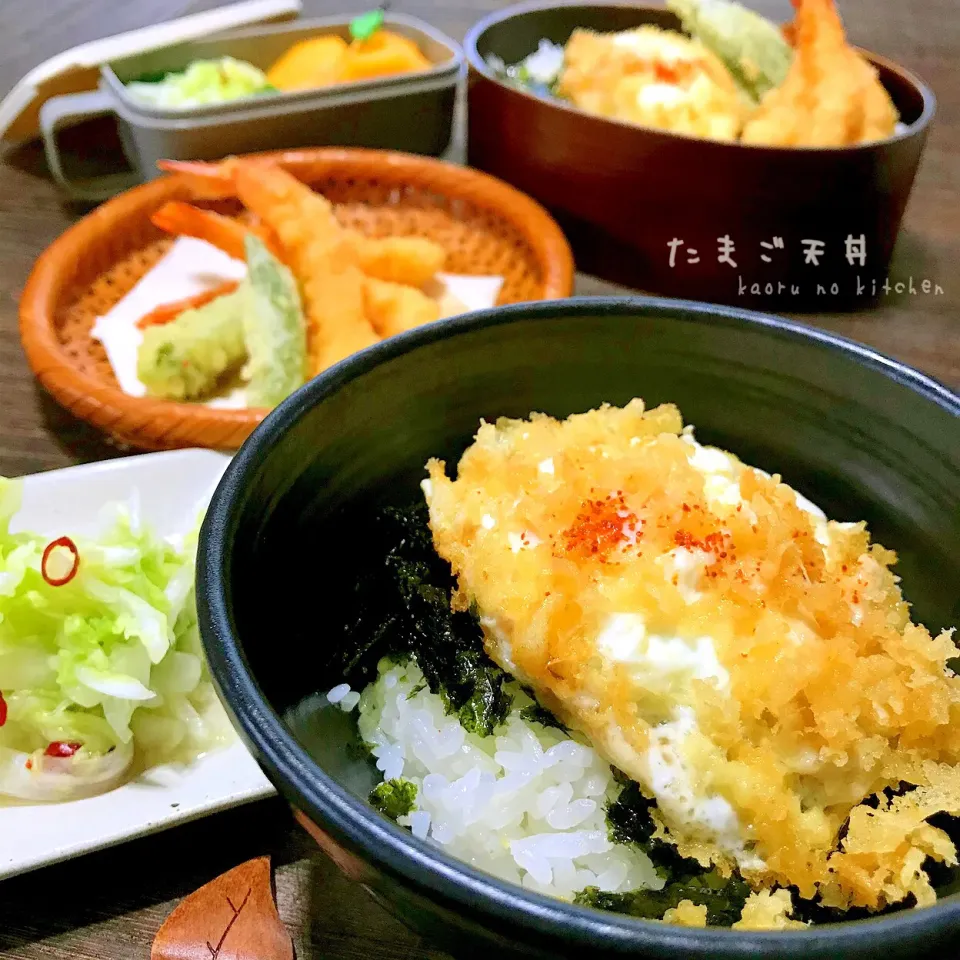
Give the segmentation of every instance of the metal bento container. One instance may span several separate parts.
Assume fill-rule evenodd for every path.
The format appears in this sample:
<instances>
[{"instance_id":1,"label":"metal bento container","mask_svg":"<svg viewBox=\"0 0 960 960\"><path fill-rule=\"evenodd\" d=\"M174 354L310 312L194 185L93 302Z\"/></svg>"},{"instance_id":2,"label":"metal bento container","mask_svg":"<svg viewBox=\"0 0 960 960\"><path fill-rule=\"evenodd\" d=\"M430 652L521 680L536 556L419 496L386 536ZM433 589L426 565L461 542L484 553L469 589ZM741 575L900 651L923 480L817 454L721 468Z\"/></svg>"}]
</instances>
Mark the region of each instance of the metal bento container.
<instances>
[{"instance_id":1,"label":"metal bento container","mask_svg":"<svg viewBox=\"0 0 960 960\"><path fill-rule=\"evenodd\" d=\"M465 67L460 45L425 22L402 14L387 14L382 26L414 40L434 66L429 70L300 91L242 98L222 103L179 109L157 109L137 101L126 92L125 83L145 75L183 70L191 61L230 56L266 70L293 44L318 35L337 34L349 40L349 19L323 18L239 29L201 40L189 41L102 64L97 90L51 98L40 110L40 127L52 176L75 199L100 200L159 174L156 164L159 159L210 160L233 154L314 146L340 146L391 149L431 156L443 155L451 141L457 92ZM107 113L116 115L122 146L132 170L79 181L66 175L56 135L61 128Z\"/></svg>"}]
</instances>

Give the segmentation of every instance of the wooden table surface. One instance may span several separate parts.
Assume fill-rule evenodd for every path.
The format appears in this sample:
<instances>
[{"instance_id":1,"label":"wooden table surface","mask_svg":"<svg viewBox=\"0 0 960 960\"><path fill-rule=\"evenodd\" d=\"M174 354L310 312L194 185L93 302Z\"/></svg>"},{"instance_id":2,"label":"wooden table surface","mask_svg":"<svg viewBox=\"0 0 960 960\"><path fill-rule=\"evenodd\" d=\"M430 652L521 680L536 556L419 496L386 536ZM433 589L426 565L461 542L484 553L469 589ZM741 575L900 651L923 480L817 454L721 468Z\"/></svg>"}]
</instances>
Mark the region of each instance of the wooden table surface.
<instances>
[{"instance_id":1,"label":"wooden table surface","mask_svg":"<svg viewBox=\"0 0 960 960\"><path fill-rule=\"evenodd\" d=\"M317 856L280 801L268 801L3 883L0 892L0 957L36 960L147 957L154 933L180 897L247 858L268 853L276 863L279 910L294 937L300 959L355 960L442 956L400 925ZM928 279L944 288L942 294L891 296L872 312L805 319L880 348L957 388L960 384L960 90L954 64L960 52L960 13L954 0L911 0L910 4L873 0L840 0L841 9L854 42L897 60L923 77L939 97L939 113L907 214L890 279ZM65 414L36 387L23 360L17 333L17 301L35 256L84 211L63 204L47 175L41 149L35 143L8 153L0 163L0 476L30 473L119 455L95 432ZM0 0L0 95L35 64L76 43L219 5L185 0ZM460 40L474 19L502 5L494 0L409 0L394 7L424 18ZM365 9L363 1L304 0L304 14L322 15ZM754 0L753 6L778 19L790 15L786 0ZM595 294L612 288L581 276L577 292Z\"/></svg>"}]
</instances>

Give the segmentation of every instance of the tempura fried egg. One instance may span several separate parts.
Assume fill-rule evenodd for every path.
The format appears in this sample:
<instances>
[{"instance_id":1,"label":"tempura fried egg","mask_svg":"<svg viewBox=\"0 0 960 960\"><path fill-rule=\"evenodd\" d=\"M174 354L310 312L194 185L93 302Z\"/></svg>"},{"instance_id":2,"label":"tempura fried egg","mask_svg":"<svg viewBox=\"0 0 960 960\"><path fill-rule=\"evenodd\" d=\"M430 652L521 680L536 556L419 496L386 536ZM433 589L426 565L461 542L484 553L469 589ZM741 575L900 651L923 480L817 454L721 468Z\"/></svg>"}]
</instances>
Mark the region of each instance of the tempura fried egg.
<instances>
[{"instance_id":1,"label":"tempura fried egg","mask_svg":"<svg viewBox=\"0 0 960 960\"><path fill-rule=\"evenodd\" d=\"M560 422L545 416L483 425L450 480L442 462L432 461L424 484L435 548L451 565L459 584L456 604L478 610L488 653L500 666L533 688L544 704L656 799L661 831L685 854L728 871L737 868L758 890L791 885L834 906L879 909L913 894L921 905L935 897L922 865L927 856L954 863L956 852L947 835L925 821L935 812L960 813L960 681L946 665L958 653L948 632L936 637L912 622L890 567L896 555L871 542L863 524L834 523L789 486L722 451L699 445L672 405L648 410L637 399L622 409L606 407ZM917 789L869 810L862 801L903 781Z\"/></svg>"},{"instance_id":2,"label":"tempura fried egg","mask_svg":"<svg viewBox=\"0 0 960 960\"><path fill-rule=\"evenodd\" d=\"M564 66L558 81L557 93L587 111L620 120L691 135L721 140L736 140L743 122L745 107L732 76L717 57L699 42L653 26L643 26L636 29L613 34L601 34L581 29L575 30L565 48Z\"/></svg>"}]
</instances>

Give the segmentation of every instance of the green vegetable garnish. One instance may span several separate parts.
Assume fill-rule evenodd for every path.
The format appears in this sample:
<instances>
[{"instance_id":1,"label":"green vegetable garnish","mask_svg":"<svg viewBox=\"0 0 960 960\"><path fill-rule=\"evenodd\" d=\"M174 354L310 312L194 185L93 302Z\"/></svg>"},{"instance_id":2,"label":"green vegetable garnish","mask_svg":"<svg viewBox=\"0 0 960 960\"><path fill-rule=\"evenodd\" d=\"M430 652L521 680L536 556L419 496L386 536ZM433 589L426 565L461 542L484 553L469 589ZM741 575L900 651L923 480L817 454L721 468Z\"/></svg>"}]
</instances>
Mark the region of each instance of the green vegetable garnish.
<instances>
[{"instance_id":1,"label":"green vegetable garnish","mask_svg":"<svg viewBox=\"0 0 960 960\"><path fill-rule=\"evenodd\" d=\"M130 83L158 83L164 80L171 75L171 71L155 71L151 72L146 72L133 79Z\"/></svg>"},{"instance_id":2,"label":"green vegetable garnish","mask_svg":"<svg viewBox=\"0 0 960 960\"><path fill-rule=\"evenodd\" d=\"M503 59L493 54L487 54L486 65L499 79L516 88L548 98L556 96L565 58L564 47L544 39L539 42L537 50L518 63L510 65L506 64Z\"/></svg>"},{"instance_id":3,"label":"green vegetable garnish","mask_svg":"<svg viewBox=\"0 0 960 960\"><path fill-rule=\"evenodd\" d=\"M655 830L655 826L650 813L656 803L643 795L638 784L621 774L617 768L611 768L616 779L625 786L617 798L608 805L607 812L608 829L611 841L617 843L634 843L645 847L650 842Z\"/></svg>"},{"instance_id":4,"label":"green vegetable garnish","mask_svg":"<svg viewBox=\"0 0 960 960\"><path fill-rule=\"evenodd\" d=\"M535 722L540 724L545 727L557 729L565 733L568 732L566 727L559 721L547 710L538 703L534 702L520 710L520 717L527 722ZM528 690L528 695L533 696Z\"/></svg>"},{"instance_id":5,"label":"green vegetable garnish","mask_svg":"<svg viewBox=\"0 0 960 960\"><path fill-rule=\"evenodd\" d=\"M248 276L234 292L223 295L201 307L186 310L171 322L146 328L138 353L138 376L152 395L181 400L197 400L212 393L225 375L245 364L242 373L247 382L246 397L248 406L272 408L304 383L306 371L306 327L296 280L285 266L275 259L258 238L250 234L246 241Z\"/></svg>"},{"instance_id":6,"label":"green vegetable garnish","mask_svg":"<svg viewBox=\"0 0 960 960\"><path fill-rule=\"evenodd\" d=\"M625 784L619 795L607 808L608 833L612 842L623 844L636 844L647 853L662 878L668 880L689 879L703 873L703 867L694 859L682 857L673 844L654 836L657 828L651 813L656 807L656 802L643 795L639 785L634 781L624 777Z\"/></svg>"},{"instance_id":7,"label":"green vegetable garnish","mask_svg":"<svg viewBox=\"0 0 960 960\"><path fill-rule=\"evenodd\" d=\"M451 674L445 687L440 690L449 712L456 713L461 724L469 732L488 737L506 718L512 699L503 689L503 684L510 679L505 673L489 661L483 652L469 651L459 651L456 656Z\"/></svg>"},{"instance_id":8,"label":"green vegetable garnish","mask_svg":"<svg viewBox=\"0 0 960 960\"><path fill-rule=\"evenodd\" d=\"M607 808L608 832L613 843L635 843L647 853L661 877L668 882L662 890L640 890L624 894L609 894L590 887L578 894L576 903L650 919L660 919L666 910L677 906L682 899L708 907L707 923L711 925L729 925L738 920L750 888L738 875L724 878L714 870L706 870L694 859L682 857L673 844L653 836L656 826L651 815L656 803L644 796L636 782L628 779L621 793Z\"/></svg>"},{"instance_id":9,"label":"green vegetable garnish","mask_svg":"<svg viewBox=\"0 0 960 960\"><path fill-rule=\"evenodd\" d=\"M454 584L448 565L434 551L424 503L402 509L390 508L378 513L370 531L355 531L356 536L385 559L382 565L366 574L356 586L343 626L349 640L331 671L359 689L375 674L378 661L385 656L414 657L431 691L441 696L449 713L455 714L467 730L486 737L505 721L513 697L503 687L512 679L486 658L479 622L475 612L452 612L450 602Z\"/></svg>"},{"instance_id":10,"label":"green vegetable garnish","mask_svg":"<svg viewBox=\"0 0 960 960\"><path fill-rule=\"evenodd\" d=\"M607 893L596 887L588 887L576 895L574 902L580 905L625 914L643 919L660 920L668 909L676 908L683 899L707 907L707 925L712 926L730 926L739 920L744 903L751 890L745 882L736 877L726 880L714 872L706 872L697 877L669 883L661 890L644 889L625 893Z\"/></svg>"},{"instance_id":11,"label":"green vegetable garnish","mask_svg":"<svg viewBox=\"0 0 960 960\"><path fill-rule=\"evenodd\" d=\"M290 271L273 256L258 237L249 233L244 241L248 268L247 307L243 314L243 326L247 351L250 356L242 374L248 381L246 393L248 406L272 408L304 383L306 371L306 326L296 280Z\"/></svg>"},{"instance_id":12,"label":"green vegetable garnish","mask_svg":"<svg viewBox=\"0 0 960 960\"><path fill-rule=\"evenodd\" d=\"M351 37L355 40L363 41L368 39L381 28L384 19L386 4L376 9L362 14L350 21L349 30Z\"/></svg>"},{"instance_id":13,"label":"green vegetable garnish","mask_svg":"<svg viewBox=\"0 0 960 960\"><path fill-rule=\"evenodd\" d=\"M761 15L731 0L667 0L667 7L679 17L684 29L722 60L746 98L757 104L766 92L782 84L792 63L794 54L779 28Z\"/></svg>"},{"instance_id":14,"label":"green vegetable garnish","mask_svg":"<svg viewBox=\"0 0 960 960\"><path fill-rule=\"evenodd\" d=\"M414 809L418 790L416 784L403 778L397 778L382 783L373 789L369 797L370 803L383 814L391 819L395 820L410 813Z\"/></svg>"}]
</instances>

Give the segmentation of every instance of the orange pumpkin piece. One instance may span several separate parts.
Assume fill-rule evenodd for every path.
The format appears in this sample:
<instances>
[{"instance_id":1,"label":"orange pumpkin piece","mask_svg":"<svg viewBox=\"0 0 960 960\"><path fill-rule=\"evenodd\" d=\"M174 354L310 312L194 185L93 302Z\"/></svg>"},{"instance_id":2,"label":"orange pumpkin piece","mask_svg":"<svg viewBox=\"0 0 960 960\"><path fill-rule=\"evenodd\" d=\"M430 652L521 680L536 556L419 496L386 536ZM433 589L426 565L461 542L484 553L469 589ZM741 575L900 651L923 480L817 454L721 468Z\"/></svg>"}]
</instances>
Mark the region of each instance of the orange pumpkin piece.
<instances>
[{"instance_id":1,"label":"orange pumpkin piece","mask_svg":"<svg viewBox=\"0 0 960 960\"><path fill-rule=\"evenodd\" d=\"M298 42L289 48L273 65L267 73L268 82L281 91L293 91L327 86L340 82L344 57L348 47L346 42L338 35L325 35Z\"/></svg>"},{"instance_id":2,"label":"orange pumpkin piece","mask_svg":"<svg viewBox=\"0 0 960 960\"><path fill-rule=\"evenodd\" d=\"M354 81L394 74L425 70L431 68L431 63L414 42L398 34L385 30L379 30L368 39L351 43L344 56L342 79L346 81Z\"/></svg>"}]
</instances>

